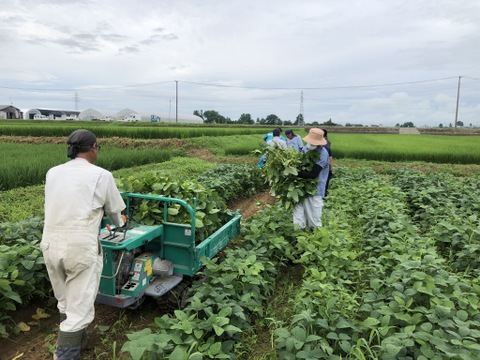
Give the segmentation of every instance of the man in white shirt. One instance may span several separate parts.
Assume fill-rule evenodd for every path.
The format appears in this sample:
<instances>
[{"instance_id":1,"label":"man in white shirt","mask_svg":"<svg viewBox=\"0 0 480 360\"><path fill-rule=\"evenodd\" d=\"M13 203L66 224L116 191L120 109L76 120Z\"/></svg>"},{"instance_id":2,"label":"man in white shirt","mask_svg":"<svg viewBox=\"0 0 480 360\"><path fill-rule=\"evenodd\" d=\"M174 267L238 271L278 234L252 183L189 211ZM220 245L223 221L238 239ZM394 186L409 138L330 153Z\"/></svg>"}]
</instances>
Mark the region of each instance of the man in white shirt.
<instances>
[{"instance_id":1,"label":"man in white shirt","mask_svg":"<svg viewBox=\"0 0 480 360\"><path fill-rule=\"evenodd\" d=\"M82 346L86 339L86 328L94 320L94 305L99 285L103 264L103 257L98 237L99 229L104 213L117 227L122 227L127 219L120 212L125 209L125 204L116 186L113 176L109 171L94 165L100 149L95 135L88 130L81 129L73 132L67 139L68 149L67 155L71 160L61 165L51 168L46 175L45 194L45 221L41 247L54 293L57 300L61 320L54 359L63 360L79 360Z\"/></svg>"},{"instance_id":2,"label":"man in white shirt","mask_svg":"<svg viewBox=\"0 0 480 360\"><path fill-rule=\"evenodd\" d=\"M286 150L287 148L287 143L283 140L280 138L281 132L279 128L273 130L273 138L268 141L267 140L267 145L272 147L277 146L282 149Z\"/></svg>"}]
</instances>

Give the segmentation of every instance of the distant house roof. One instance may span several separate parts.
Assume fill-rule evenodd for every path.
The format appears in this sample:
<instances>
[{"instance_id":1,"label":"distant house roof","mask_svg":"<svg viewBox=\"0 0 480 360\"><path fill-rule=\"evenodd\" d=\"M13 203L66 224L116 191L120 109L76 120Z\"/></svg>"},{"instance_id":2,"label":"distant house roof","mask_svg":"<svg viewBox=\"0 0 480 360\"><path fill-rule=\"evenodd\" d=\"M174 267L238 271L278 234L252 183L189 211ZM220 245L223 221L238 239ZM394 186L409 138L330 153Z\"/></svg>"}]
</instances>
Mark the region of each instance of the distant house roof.
<instances>
[{"instance_id":1,"label":"distant house roof","mask_svg":"<svg viewBox=\"0 0 480 360\"><path fill-rule=\"evenodd\" d=\"M34 108L36 109L32 109L27 112L29 114L37 114L39 113L44 116L52 116L56 117L69 116L77 116L81 113L79 111L59 110L46 109L42 109Z\"/></svg>"},{"instance_id":2,"label":"distant house roof","mask_svg":"<svg viewBox=\"0 0 480 360\"><path fill-rule=\"evenodd\" d=\"M11 105L0 105L0 111L14 111L21 112L21 110Z\"/></svg>"},{"instance_id":3,"label":"distant house roof","mask_svg":"<svg viewBox=\"0 0 480 360\"><path fill-rule=\"evenodd\" d=\"M78 115L81 113L77 111L59 110L41 109L36 109L43 115L47 115L45 116L52 115L56 116L69 115Z\"/></svg>"},{"instance_id":4,"label":"distant house roof","mask_svg":"<svg viewBox=\"0 0 480 360\"><path fill-rule=\"evenodd\" d=\"M22 119L23 117L23 112L19 109L15 107L12 105L0 105L0 118L3 119Z\"/></svg>"}]
</instances>

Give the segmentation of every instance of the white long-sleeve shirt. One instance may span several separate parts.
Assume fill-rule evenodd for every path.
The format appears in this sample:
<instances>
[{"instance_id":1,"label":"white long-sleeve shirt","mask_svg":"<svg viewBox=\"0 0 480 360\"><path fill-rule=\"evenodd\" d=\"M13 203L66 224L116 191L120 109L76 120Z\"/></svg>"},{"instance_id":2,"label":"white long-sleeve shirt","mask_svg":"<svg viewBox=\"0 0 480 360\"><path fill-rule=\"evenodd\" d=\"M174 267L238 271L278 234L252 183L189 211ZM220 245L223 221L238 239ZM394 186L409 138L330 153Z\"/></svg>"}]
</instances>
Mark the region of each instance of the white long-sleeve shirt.
<instances>
[{"instance_id":1,"label":"white long-sleeve shirt","mask_svg":"<svg viewBox=\"0 0 480 360\"><path fill-rule=\"evenodd\" d=\"M290 150L292 148L294 149L298 152L302 152L301 151L304 145L302 140L299 135L294 135L292 139L288 139L286 140L287 144L287 146Z\"/></svg>"},{"instance_id":2,"label":"white long-sleeve shirt","mask_svg":"<svg viewBox=\"0 0 480 360\"><path fill-rule=\"evenodd\" d=\"M280 138L280 137L277 136L267 142L267 145L272 147L277 146L282 149L285 150L287 149L287 145L285 141Z\"/></svg>"},{"instance_id":3,"label":"white long-sleeve shirt","mask_svg":"<svg viewBox=\"0 0 480 360\"><path fill-rule=\"evenodd\" d=\"M125 208L125 204L116 186L113 176L109 171L90 163L85 158L76 158L66 163L52 168L47 172L45 190L45 217L44 232L91 232L97 234L104 212L116 226L124 226L121 216L121 211Z\"/></svg>"}]
</instances>

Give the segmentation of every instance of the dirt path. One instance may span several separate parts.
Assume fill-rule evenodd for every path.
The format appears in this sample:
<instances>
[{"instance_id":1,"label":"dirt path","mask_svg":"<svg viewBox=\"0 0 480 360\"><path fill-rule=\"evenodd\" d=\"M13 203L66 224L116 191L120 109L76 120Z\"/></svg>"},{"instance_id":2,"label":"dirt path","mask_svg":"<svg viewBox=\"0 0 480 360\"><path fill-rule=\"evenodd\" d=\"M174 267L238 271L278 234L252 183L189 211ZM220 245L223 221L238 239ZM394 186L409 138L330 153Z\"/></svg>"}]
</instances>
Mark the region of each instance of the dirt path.
<instances>
[{"instance_id":1,"label":"dirt path","mask_svg":"<svg viewBox=\"0 0 480 360\"><path fill-rule=\"evenodd\" d=\"M129 357L120 354L120 350L126 339L125 335L149 326L155 318L175 310L175 298L169 297L158 303L149 297L142 306L136 310L119 309L101 304L97 304L94 322L89 326L88 330L91 335L90 340L90 348L82 353L82 359L86 360L101 359L108 360L114 358L120 359ZM12 335L7 339L0 339L0 360L41 360L52 359L53 347L56 341L56 335L58 328L58 313L54 304L42 303L33 305L15 314L15 323L24 322L30 326L30 330L16 335ZM247 219L268 205L274 204L275 199L266 191L257 194L250 198L236 201L229 204L229 208L233 210L239 209L243 219ZM38 308L44 309L52 317L38 321L32 319Z\"/></svg>"}]
</instances>

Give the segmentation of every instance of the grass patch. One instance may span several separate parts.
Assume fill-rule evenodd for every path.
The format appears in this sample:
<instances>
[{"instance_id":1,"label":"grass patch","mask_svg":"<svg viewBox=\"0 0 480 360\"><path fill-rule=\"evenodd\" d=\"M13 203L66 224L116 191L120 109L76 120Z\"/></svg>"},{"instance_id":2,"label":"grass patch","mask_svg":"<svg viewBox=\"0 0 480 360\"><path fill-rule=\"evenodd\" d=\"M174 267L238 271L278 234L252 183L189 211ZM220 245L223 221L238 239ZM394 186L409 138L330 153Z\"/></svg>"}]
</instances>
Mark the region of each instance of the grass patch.
<instances>
[{"instance_id":1,"label":"grass patch","mask_svg":"<svg viewBox=\"0 0 480 360\"><path fill-rule=\"evenodd\" d=\"M135 174L135 176L153 172L161 172L174 178L181 179L192 177L194 177L208 170L216 164L199 159L182 157L176 157L168 161L161 163L150 164L138 166L117 170L112 172L115 178L126 178Z\"/></svg>"},{"instance_id":2,"label":"grass patch","mask_svg":"<svg viewBox=\"0 0 480 360\"><path fill-rule=\"evenodd\" d=\"M257 134L258 135L244 135L230 136L216 137L206 136L190 139L188 142L190 146L198 148L206 149L216 155L222 156L229 155L246 155L257 149L261 149L265 146L265 142L263 141L262 136ZM238 153L240 147L242 154Z\"/></svg>"},{"instance_id":3,"label":"grass patch","mask_svg":"<svg viewBox=\"0 0 480 360\"><path fill-rule=\"evenodd\" d=\"M34 186L22 187L0 192L0 223L7 222L17 222L33 216L43 216L44 212L44 185L36 185Z\"/></svg>"},{"instance_id":4,"label":"grass patch","mask_svg":"<svg viewBox=\"0 0 480 360\"><path fill-rule=\"evenodd\" d=\"M289 324L292 316L295 315L294 303L292 300L300 287L302 286L302 280L304 269L303 265L290 265L281 271L281 276L277 282L275 290L267 306L265 317L257 322L252 332L246 334L245 338L246 348L251 349L247 354L243 354L241 358L247 360L277 360L278 356L274 340L274 331Z\"/></svg>"}]
</instances>

